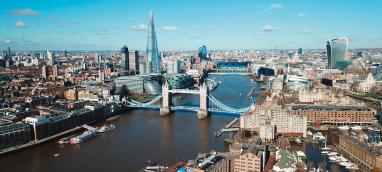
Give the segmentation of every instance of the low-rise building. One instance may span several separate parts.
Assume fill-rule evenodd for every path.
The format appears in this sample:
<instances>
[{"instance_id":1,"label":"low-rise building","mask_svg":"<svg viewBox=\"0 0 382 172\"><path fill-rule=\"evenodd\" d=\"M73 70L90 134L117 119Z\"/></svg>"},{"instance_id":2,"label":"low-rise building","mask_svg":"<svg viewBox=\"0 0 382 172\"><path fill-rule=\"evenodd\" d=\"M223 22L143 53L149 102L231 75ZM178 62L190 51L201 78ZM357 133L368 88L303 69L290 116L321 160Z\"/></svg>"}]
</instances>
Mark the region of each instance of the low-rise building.
<instances>
[{"instance_id":1,"label":"low-rise building","mask_svg":"<svg viewBox=\"0 0 382 172\"><path fill-rule=\"evenodd\" d=\"M27 143L31 140L31 133L30 129L29 124L21 122L17 122L19 123L14 123L0 126L0 150L20 145Z\"/></svg>"}]
</instances>

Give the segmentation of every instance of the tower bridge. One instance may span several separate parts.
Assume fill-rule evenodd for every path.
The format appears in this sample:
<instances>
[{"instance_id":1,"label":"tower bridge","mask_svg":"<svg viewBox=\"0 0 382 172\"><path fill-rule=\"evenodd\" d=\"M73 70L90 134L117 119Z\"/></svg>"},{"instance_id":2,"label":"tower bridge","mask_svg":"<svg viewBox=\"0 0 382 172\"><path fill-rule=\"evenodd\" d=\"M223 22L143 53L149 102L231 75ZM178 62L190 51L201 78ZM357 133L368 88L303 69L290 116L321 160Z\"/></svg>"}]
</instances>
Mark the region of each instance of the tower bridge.
<instances>
[{"instance_id":1,"label":"tower bridge","mask_svg":"<svg viewBox=\"0 0 382 172\"><path fill-rule=\"evenodd\" d=\"M160 115L167 115L176 110L185 110L196 111L199 119L209 117L211 114L211 112L219 112L236 113L240 114L246 112L251 109L251 106L244 108L237 109L230 107L219 101L211 94L210 95L208 87L204 83L200 88L200 90L178 89L171 89L171 86L166 82L162 87L162 93L155 98L148 102L144 103L139 102L129 99L126 100L126 107L145 108L149 108L160 109ZM200 94L200 107L180 106L174 106L172 102L172 93L196 94Z\"/></svg>"}]
</instances>

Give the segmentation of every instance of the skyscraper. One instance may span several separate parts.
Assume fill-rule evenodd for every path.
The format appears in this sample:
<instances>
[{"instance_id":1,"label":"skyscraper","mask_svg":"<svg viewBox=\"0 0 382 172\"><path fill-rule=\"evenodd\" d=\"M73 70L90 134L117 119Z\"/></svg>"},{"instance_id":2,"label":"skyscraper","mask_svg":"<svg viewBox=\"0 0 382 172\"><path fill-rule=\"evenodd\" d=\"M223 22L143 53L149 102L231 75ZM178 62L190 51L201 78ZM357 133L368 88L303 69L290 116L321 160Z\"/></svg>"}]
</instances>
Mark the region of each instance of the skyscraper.
<instances>
[{"instance_id":1,"label":"skyscraper","mask_svg":"<svg viewBox=\"0 0 382 172\"><path fill-rule=\"evenodd\" d=\"M326 46L328 59L328 69L332 69L333 68L343 70L349 65L351 64L351 61L349 61L345 60L348 42L348 38L343 37L341 38L337 38L326 42Z\"/></svg>"},{"instance_id":2,"label":"skyscraper","mask_svg":"<svg viewBox=\"0 0 382 172\"><path fill-rule=\"evenodd\" d=\"M139 58L138 51L136 50L134 51L129 51L129 70L131 70L138 71L139 69L139 60L138 62Z\"/></svg>"},{"instance_id":3,"label":"skyscraper","mask_svg":"<svg viewBox=\"0 0 382 172\"><path fill-rule=\"evenodd\" d=\"M44 66L42 68L42 76L46 81L47 77L47 72L48 74L47 69L47 68L48 67Z\"/></svg>"},{"instance_id":4,"label":"skyscraper","mask_svg":"<svg viewBox=\"0 0 382 172\"><path fill-rule=\"evenodd\" d=\"M98 54L96 52L94 55L94 60L95 64L98 64L99 62Z\"/></svg>"},{"instance_id":5,"label":"skyscraper","mask_svg":"<svg viewBox=\"0 0 382 172\"><path fill-rule=\"evenodd\" d=\"M121 61L122 69L125 70L129 70L129 54L128 47L126 47L126 44L125 46L121 48Z\"/></svg>"},{"instance_id":6,"label":"skyscraper","mask_svg":"<svg viewBox=\"0 0 382 172\"><path fill-rule=\"evenodd\" d=\"M53 68L53 79L52 77L53 81L57 81L56 80L58 76L58 70L57 65L54 65Z\"/></svg>"},{"instance_id":7,"label":"skyscraper","mask_svg":"<svg viewBox=\"0 0 382 172\"><path fill-rule=\"evenodd\" d=\"M198 57L201 58L201 54L202 48L200 46L198 49Z\"/></svg>"},{"instance_id":8,"label":"skyscraper","mask_svg":"<svg viewBox=\"0 0 382 172\"><path fill-rule=\"evenodd\" d=\"M65 49L63 52L64 57L67 57L67 51Z\"/></svg>"},{"instance_id":9,"label":"skyscraper","mask_svg":"<svg viewBox=\"0 0 382 172\"><path fill-rule=\"evenodd\" d=\"M50 66L53 66L55 63L55 54L54 50L47 50L47 54L49 61Z\"/></svg>"},{"instance_id":10,"label":"skyscraper","mask_svg":"<svg viewBox=\"0 0 382 172\"><path fill-rule=\"evenodd\" d=\"M7 48L8 53L7 51L8 55L8 56L12 56L11 55L10 47Z\"/></svg>"},{"instance_id":11,"label":"skyscraper","mask_svg":"<svg viewBox=\"0 0 382 172\"><path fill-rule=\"evenodd\" d=\"M302 48L299 48L298 54L302 54Z\"/></svg>"},{"instance_id":12,"label":"skyscraper","mask_svg":"<svg viewBox=\"0 0 382 172\"><path fill-rule=\"evenodd\" d=\"M3 50L1 51L0 62L0 67L5 67L6 65L7 56L7 52Z\"/></svg>"},{"instance_id":13,"label":"skyscraper","mask_svg":"<svg viewBox=\"0 0 382 172\"><path fill-rule=\"evenodd\" d=\"M146 63L146 68L150 67L148 68L151 70L147 71L146 69L146 73L150 73L154 72L157 73L161 72L161 68L160 62L161 60L159 55L158 52L157 42L155 29L154 24L152 10L150 13L150 17L148 29L147 47L146 52L147 57L146 60L148 63L149 61L151 65L147 65Z\"/></svg>"},{"instance_id":14,"label":"skyscraper","mask_svg":"<svg viewBox=\"0 0 382 172\"><path fill-rule=\"evenodd\" d=\"M207 61L207 50L205 45L204 44L201 50L201 62L203 60Z\"/></svg>"}]
</instances>

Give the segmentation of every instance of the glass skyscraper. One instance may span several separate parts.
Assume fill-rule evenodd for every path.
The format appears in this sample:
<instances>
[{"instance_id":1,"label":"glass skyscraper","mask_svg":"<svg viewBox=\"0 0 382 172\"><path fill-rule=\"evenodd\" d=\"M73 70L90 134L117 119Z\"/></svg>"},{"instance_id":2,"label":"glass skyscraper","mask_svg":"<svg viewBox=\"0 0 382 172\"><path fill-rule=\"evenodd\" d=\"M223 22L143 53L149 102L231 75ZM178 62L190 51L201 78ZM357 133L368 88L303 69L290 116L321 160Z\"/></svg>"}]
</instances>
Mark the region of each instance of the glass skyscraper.
<instances>
[{"instance_id":1,"label":"glass skyscraper","mask_svg":"<svg viewBox=\"0 0 382 172\"><path fill-rule=\"evenodd\" d=\"M205 45L203 45L201 52L201 60L203 60L207 61L207 50Z\"/></svg>"},{"instance_id":2,"label":"glass skyscraper","mask_svg":"<svg viewBox=\"0 0 382 172\"><path fill-rule=\"evenodd\" d=\"M146 56L147 54L146 62L150 64L146 64L146 73L160 73L161 71L161 67L160 62L161 60L159 55L158 52L157 42L155 29L154 24L152 10L150 13L150 17L148 29L148 34L147 43Z\"/></svg>"},{"instance_id":3,"label":"glass skyscraper","mask_svg":"<svg viewBox=\"0 0 382 172\"><path fill-rule=\"evenodd\" d=\"M128 47L126 47L126 44L125 46L121 48L121 68L124 70L129 70L129 54Z\"/></svg>"},{"instance_id":4,"label":"glass skyscraper","mask_svg":"<svg viewBox=\"0 0 382 172\"><path fill-rule=\"evenodd\" d=\"M345 60L348 42L348 38L343 37L341 38L337 38L326 42L326 46L328 59L328 69L334 69L332 68L343 70L349 65L351 64L351 61L349 61Z\"/></svg>"}]
</instances>

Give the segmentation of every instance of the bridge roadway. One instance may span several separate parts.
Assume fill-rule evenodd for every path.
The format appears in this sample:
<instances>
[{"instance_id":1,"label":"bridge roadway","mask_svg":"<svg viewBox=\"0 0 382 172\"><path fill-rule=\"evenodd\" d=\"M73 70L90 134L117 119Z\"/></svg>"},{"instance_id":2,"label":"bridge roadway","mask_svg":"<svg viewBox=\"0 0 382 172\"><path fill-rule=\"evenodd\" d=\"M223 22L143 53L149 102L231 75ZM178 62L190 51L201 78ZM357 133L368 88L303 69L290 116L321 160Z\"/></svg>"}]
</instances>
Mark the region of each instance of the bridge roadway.
<instances>
[{"instance_id":1,"label":"bridge roadway","mask_svg":"<svg viewBox=\"0 0 382 172\"><path fill-rule=\"evenodd\" d=\"M197 111L201 108L198 107L184 106L183 106L170 106L171 110L184 110ZM208 108L208 111L213 112L231 113L241 114L244 112L238 111L226 111L222 109L212 108ZM127 107L140 108L157 109L161 108L163 106L159 105L147 106L136 104L138 105L129 106Z\"/></svg>"},{"instance_id":2,"label":"bridge roadway","mask_svg":"<svg viewBox=\"0 0 382 172\"><path fill-rule=\"evenodd\" d=\"M182 89L171 89L173 90L169 90L169 92L174 93L181 93L196 94L200 94L200 90L196 90Z\"/></svg>"},{"instance_id":3,"label":"bridge roadway","mask_svg":"<svg viewBox=\"0 0 382 172\"><path fill-rule=\"evenodd\" d=\"M234 73L236 72L232 73L225 73L211 72L212 73L208 73L208 75L253 75L256 73Z\"/></svg>"}]
</instances>

